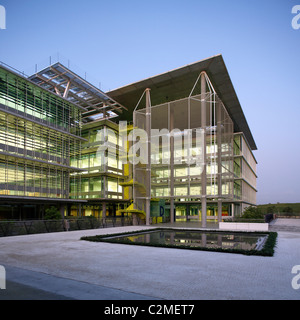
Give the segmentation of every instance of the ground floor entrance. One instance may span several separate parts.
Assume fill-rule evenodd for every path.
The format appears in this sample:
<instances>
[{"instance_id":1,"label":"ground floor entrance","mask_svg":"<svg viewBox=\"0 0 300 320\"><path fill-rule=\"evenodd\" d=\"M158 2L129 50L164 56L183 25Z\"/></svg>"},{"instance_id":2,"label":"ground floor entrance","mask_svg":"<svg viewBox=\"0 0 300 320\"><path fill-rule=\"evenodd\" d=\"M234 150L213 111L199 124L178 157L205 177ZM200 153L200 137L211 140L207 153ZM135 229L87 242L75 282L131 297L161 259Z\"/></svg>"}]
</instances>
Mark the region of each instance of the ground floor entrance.
<instances>
[{"instance_id":1,"label":"ground floor entrance","mask_svg":"<svg viewBox=\"0 0 300 320\"><path fill-rule=\"evenodd\" d=\"M88 203L79 205L77 204L72 205L68 212L68 216L78 217L82 217L93 216L98 219L106 217L125 217L127 213L124 213L124 209L126 209L129 204L128 201L121 202L119 201L110 201L110 199L105 200L107 201L101 200L103 201L89 201Z\"/></svg>"},{"instance_id":2,"label":"ground floor entrance","mask_svg":"<svg viewBox=\"0 0 300 320\"><path fill-rule=\"evenodd\" d=\"M185 221L196 220L201 221L201 203L194 204L190 203L175 203L175 221ZM207 220L218 220L218 205L215 203L207 203ZM229 217L233 215L232 209L232 205L230 204L223 204L222 207L222 217Z\"/></svg>"}]
</instances>

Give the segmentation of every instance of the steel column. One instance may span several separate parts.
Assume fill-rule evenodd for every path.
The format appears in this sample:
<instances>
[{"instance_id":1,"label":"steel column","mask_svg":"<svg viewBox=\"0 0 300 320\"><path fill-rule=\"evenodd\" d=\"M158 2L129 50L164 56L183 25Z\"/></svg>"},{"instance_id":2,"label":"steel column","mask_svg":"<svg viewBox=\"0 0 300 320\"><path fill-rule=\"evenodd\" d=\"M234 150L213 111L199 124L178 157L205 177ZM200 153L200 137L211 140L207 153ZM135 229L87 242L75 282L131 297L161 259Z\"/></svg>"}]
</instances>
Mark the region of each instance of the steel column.
<instances>
[{"instance_id":1,"label":"steel column","mask_svg":"<svg viewBox=\"0 0 300 320\"><path fill-rule=\"evenodd\" d=\"M147 154L146 175L146 225L150 225L150 217L151 195L151 107L150 94L150 90L148 87L146 90L146 122L147 144Z\"/></svg>"},{"instance_id":2,"label":"steel column","mask_svg":"<svg viewBox=\"0 0 300 320\"><path fill-rule=\"evenodd\" d=\"M206 188L207 184L206 165L206 112L206 82L205 75L203 72L201 75L201 128L204 130L205 134L202 150L204 158L203 170L201 180L201 209L202 223L202 227L206 227L207 225L207 209Z\"/></svg>"}]
</instances>

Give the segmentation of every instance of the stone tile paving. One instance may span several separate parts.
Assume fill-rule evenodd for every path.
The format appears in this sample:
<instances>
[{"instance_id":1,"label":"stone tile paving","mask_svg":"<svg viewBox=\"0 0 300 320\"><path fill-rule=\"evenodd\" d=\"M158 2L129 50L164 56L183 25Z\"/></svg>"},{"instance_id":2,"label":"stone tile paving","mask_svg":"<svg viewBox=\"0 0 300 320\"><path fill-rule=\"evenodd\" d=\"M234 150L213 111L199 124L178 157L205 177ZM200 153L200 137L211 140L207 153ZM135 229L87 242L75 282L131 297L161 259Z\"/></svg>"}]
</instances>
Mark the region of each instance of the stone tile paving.
<instances>
[{"instance_id":1,"label":"stone tile paving","mask_svg":"<svg viewBox=\"0 0 300 320\"><path fill-rule=\"evenodd\" d=\"M129 227L67 232L0 238L0 265L13 268L36 273L35 278L42 278L42 274L61 280L62 285L65 281L76 281L76 285L72 285L73 290L69 291L53 284L59 281L52 281L53 285L45 286L44 290L76 299L84 299L80 288L90 284L90 289L83 288L88 293L85 297L93 297L97 299L105 299L105 288L110 290L114 299L126 299L126 293L159 299L197 300L204 299L265 299L269 300L300 299L300 290L293 289L291 283L294 276L291 272L294 265L300 265L300 232L293 232L279 231L278 242L274 257L264 257L212 252L133 246L119 244L86 242L79 240L81 236L112 233L145 229L150 228L145 226ZM30 280L30 275L25 279L21 275L16 281L28 285ZM5 290L1 290L0 297L4 294ZM39 286L36 280L34 286ZM104 295L99 294L103 289Z\"/></svg>"}]
</instances>

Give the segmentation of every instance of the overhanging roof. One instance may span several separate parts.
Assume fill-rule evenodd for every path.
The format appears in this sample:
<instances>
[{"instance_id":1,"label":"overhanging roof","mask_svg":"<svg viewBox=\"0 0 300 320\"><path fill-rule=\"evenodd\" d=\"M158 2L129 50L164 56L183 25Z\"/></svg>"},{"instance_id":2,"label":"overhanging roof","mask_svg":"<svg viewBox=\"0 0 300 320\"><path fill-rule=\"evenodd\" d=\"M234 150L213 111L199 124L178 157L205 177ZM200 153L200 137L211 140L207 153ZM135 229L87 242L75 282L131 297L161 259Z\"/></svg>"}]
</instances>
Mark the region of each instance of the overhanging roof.
<instances>
[{"instance_id":1,"label":"overhanging roof","mask_svg":"<svg viewBox=\"0 0 300 320\"><path fill-rule=\"evenodd\" d=\"M234 132L243 132L252 150L256 150L257 147L240 104L235 91L225 64L222 55L217 55L212 57L156 76L142 80L108 92L106 94L128 108L129 113L124 113L118 118L121 120L131 120L132 114L141 96L146 88L151 88L151 102L152 106L188 97L201 71L205 71L209 77L219 97L222 101L234 123Z\"/></svg>"},{"instance_id":2,"label":"overhanging roof","mask_svg":"<svg viewBox=\"0 0 300 320\"><path fill-rule=\"evenodd\" d=\"M117 116L126 109L125 107L102 91L94 86L60 63L58 62L40 71L29 77L29 79L40 86L45 88L59 95L73 103L85 109L82 115L84 122L98 121L104 118L108 119Z\"/></svg>"}]
</instances>

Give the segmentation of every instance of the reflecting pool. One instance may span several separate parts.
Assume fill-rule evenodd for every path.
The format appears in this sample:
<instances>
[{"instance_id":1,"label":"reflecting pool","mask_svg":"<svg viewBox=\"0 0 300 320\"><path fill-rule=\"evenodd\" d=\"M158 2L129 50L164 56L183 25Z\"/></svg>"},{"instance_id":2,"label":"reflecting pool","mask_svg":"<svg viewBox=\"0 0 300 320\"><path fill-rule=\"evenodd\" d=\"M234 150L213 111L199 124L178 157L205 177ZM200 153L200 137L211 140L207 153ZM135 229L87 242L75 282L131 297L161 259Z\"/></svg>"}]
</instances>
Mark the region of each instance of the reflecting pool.
<instances>
[{"instance_id":1,"label":"reflecting pool","mask_svg":"<svg viewBox=\"0 0 300 320\"><path fill-rule=\"evenodd\" d=\"M104 242L111 240L114 242L122 243L145 244L173 246L180 247L209 248L253 250L261 250L267 238L267 234L228 232L207 231L187 230L156 230L115 236L103 237Z\"/></svg>"}]
</instances>

